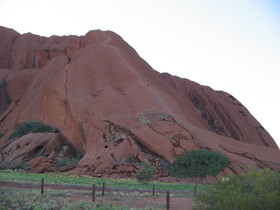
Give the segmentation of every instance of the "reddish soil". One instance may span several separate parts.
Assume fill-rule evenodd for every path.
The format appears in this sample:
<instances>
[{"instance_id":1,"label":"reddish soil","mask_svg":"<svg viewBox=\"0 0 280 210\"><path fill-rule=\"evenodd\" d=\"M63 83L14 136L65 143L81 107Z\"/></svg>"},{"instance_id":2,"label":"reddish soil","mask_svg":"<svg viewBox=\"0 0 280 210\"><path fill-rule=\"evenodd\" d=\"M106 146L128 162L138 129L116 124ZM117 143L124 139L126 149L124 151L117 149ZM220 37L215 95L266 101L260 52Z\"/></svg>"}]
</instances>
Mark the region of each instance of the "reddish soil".
<instances>
[{"instance_id":1,"label":"reddish soil","mask_svg":"<svg viewBox=\"0 0 280 210\"><path fill-rule=\"evenodd\" d=\"M97 196L95 202L101 205L110 203L117 206L124 206L140 208L151 207L158 209L166 209L166 191L156 191L156 197L149 196L147 192L151 195L151 191L140 190L132 189L106 188L104 197L100 195L101 188L97 186ZM45 189L65 190L69 190L69 193L67 193L67 199L74 199L80 201L84 201L91 202L92 198L91 193L84 193L93 190L90 186L75 185L63 184L45 184ZM177 192L170 192L170 209L175 210L185 210L192 209L195 204L192 195L188 195L187 193ZM37 188L40 191L40 184L21 182L10 182L0 181L0 188L22 188L33 189Z\"/></svg>"}]
</instances>

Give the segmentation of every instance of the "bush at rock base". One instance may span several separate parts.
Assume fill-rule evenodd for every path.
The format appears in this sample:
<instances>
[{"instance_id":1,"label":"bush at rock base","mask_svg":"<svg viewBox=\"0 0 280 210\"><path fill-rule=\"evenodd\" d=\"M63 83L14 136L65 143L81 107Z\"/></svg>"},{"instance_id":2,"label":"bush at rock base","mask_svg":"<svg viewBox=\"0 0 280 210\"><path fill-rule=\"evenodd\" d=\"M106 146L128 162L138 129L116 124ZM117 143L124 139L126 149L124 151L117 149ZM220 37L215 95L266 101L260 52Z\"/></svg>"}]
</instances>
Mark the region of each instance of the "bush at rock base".
<instances>
[{"instance_id":1,"label":"bush at rock base","mask_svg":"<svg viewBox=\"0 0 280 210\"><path fill-rule=\"evenodd\" d=\"M24 170L28 170L28 167L26 163L19 161L0 161L0 169L11 169L15 170L13 169L19 170L17 169Z\"/></svg>"},{"instance_id":2,"label":"bush at rock base","mask_svg":"<svg viewBox=\"0 0 280 210\"><path fill-rule=\"evenodd\" d=\"M8 142L16 138L18 138L29 133L49 132L53 132L53 131L52 127L45 125L38 121L32 120L30 121L24 122L17 126L14 131L8 138L6 141L7 142Z\"/></svg>"},{"instance_id":3,"label":"bush at rock base","mask_svg":"<svg viewBox=\"0 0 280 210\"><path fill-rule=\"evenodd\" d=\"M186 152L185 156L177 158L171 165L171 176L178 177L204 177L208 175L216 176L222 169L228 165L229 161L227 157L222 154L210 151L205 149L200 149L202 150L198 150Z\"/></svg>"},{"instance_id":4,"label":"bush at rock base","mask_svg":"<svg viewBox=\"0 0 280 210\"><path fill-rule=\"evenodd\" d=\"M60 160L59 163L59 164L61 167L64 166L70 165L74 165L78 164L79 160L80 162L81 156L77 156L79 157L71 157L73 158L66 157Z\"/></svg>"},{"instance_id":5,"label":"bush at rock base","mask_svg":"<svg viewBox=\"0 0 280 210\"><path fill-rule=\"evenodd\" d=\"M138 179L136 180L142 184L146 184L153 179L153 176L155 172L155 169L150 163L146 162L142 164L142 168L135 174L135 178Z\"/></svg>"},{"instance_id":6,"label":"bush at rock base","mask_svg":"<svg viewBox=\"0 0 280 210\"><path fill-rule=\"evenodd\" d=\"M228 176L227 178L223 178L217 185L211 187L208 191L201 193L197 194L195 199L198 204L195 209L213 209L217 210L228 209L251 210L270 210L274 209L275 210L280 209L280 173L269 169L255 170L257 169L250 169L247 173L243 174L233 175Z\"/></svg>"}]
</instances>

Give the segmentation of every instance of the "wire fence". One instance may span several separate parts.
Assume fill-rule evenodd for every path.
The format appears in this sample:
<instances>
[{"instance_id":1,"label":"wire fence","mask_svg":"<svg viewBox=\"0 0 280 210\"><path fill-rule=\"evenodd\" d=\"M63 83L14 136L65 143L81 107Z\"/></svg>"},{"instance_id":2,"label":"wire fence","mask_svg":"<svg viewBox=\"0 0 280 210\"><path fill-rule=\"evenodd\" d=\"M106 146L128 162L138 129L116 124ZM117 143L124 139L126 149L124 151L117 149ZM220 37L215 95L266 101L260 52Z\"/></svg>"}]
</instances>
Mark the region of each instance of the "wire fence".
<instances>
[{"instance_id":1,"label":"wire fence","mask_svg":"<svg viewBox=\"0 0 280 210\"><path fill-rule=\"evenodd\" d=\"M152 207L156 209L191 209L194 204L193 198L198 190L195 184L193 189L183 191L175 190L161 189L157 189L157 187L154 183L151 188L143 188L139 189L133 188L125 188L111 187L104 182L98 185L97 184L89 185L67 184L55 184L47 183L43 178L40 183L14 182L0 182L2 186L14 187L21 188L37 190L42 195L48 194L49 196L53 196L55 197L60 196L69 199L76 199L96 203L97 206L108 203L112 203L118 206L127 206L139 208ZM51 190L61 191L61 193L54 193Z\"/></svg>"}]
</instances>

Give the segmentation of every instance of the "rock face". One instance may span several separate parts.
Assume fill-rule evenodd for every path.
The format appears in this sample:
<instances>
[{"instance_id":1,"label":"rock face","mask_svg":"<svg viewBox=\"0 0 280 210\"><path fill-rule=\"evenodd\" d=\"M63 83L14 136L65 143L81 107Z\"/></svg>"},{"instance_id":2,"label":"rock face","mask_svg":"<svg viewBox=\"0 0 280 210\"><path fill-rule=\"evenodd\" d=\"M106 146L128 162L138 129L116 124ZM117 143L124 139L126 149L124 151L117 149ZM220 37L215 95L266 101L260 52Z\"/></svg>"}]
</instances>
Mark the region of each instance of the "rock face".
<instances>
[{"instance_id":1,"label":"rock face","mask_svg":"<svg viewBox=\"0 0 280 210\"><path fill-rule=\"evenodd\" d=\"M191 81L167 74L161 74L152 69L121 37L110 31L91 31L84 36L42 37L28 33L22 35L10 29L0 27L0 133L6 133L0 140L2 159L5 160L5 140L19 123L30 120L38 120L57 128L65 140L69 141L74 147L84 155L79 164L73 171L79 173L101 176L105 175L116 176L120 174L133 175L137 169L137 163L149 161L156 166L159 177L168 176L169 164L178 156L183 155L187 151L205 148L223 153L230 158L231 162L221 175L233 172L237 173L246 170L247 165L280 169L280 153L276 144L269 134L239 101L230 94L214 90ZM47 165L52 163L45 161Z\"/></svg>"}]
</instances>

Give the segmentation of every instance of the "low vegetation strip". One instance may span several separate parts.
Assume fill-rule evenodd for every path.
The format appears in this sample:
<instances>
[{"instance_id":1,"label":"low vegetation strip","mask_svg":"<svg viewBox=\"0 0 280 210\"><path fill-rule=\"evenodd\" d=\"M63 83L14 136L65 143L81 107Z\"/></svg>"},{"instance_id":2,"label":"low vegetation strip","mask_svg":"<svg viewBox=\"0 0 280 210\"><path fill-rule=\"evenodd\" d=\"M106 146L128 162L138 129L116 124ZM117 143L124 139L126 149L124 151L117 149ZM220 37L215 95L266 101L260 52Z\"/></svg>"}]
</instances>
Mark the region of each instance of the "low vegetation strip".
<instances>
[{"instance_id":1,"label":"low vegetation strip","mask_svg":"<svg viewBox=\"0 0 280 210\"><path fill-rule=\"evenodd\" d=\"M172 183L151 182L144 185L139 183L135 180L129 179L124 180L116 179L110 179L100 178L88 177L73 175L51 174L53 173L45 174L39 174L24 172L19 172L19 173L11 171L6 171L2 170L0 173L0 181L12 181L23 182L36 183L40 183L41 179L44 178L46 183L51 184L61 184L82 185L86 185L90 186L95 183L98 186L102 186L103 182L106 182L106 187L119 188L133 189L144 190L142 189L152 190L153 184L155 184L157 190L181 191L184 192L193 191L194 187L194 184ZM198 185L198 189L203 191L208 187L205 185Z\"/></svg>"},{"instance_id":2,"label":"low vegetation strip","mask_svg":"<svg viewBox=\"0 0 280 210\"><path fill-rule=\"evenodd\" d=\"M156 193L152 197L150 192L148 193L144 193L135 191L133 192L125 192L121 191L115 192L106 192L103 197L101 191L96 191L94 203L92 199L92 190L60 189L45 189L43 195L40 191L40 188L18 188L17 185L11 186L10 183L6 186L0 185L0 204L1 202L0 210L5 209L78 209L82 210L95 209L115 209L122 210L131 209L135 210L140 209L152 210L159 209L166 209L166 193ZM173 194L172 192L170 203L172 208L177 209L191 209L194 205L193 197L187 197L183 195Z\"/></svg>"},{"instance_id":3,"label":"low vegetation strip","mask_svg":"<svg viewBox=\"0 0 280 210\"><path fill-rule=\"evenodd\" d=\"M96 198L93 204L91 199L93 195L92 186L88 185L70 184L48 184L44 182L44 193L40 189L40 182L31 182L31 183L20 181L4 181L0 180L0 204L1 202L0 210L12 208L17 209L98 209L135 209L148 209L152 210L157 209L166 209L166 190L157 191L153 195L150 189L145 189L117 188L111 190L105 189L105 196L102 192L101 185L95 194ZM189 194L181 191L179 193L176 191L170 194L171 200L171 206L176 209L180 209L194 205L193 194ZM21 174L19 173L13 172L16 174Z\"/></svg>"},{"instance_id":4,"label":"low vegetation strip","mask_svg":"<svg viewBox=\"0 0 280 210\"><path fill-rule=\"evenodd\" d=\"M0 210L13 209L34 209L38 210L45 209L54 209L71 210L78 209L85 210L89 209L108 210L127 210L132 208L124 206L116 206L112 204L104 204L100 201L96 202L97 203L90 202L90 199L84 199L90 196L90 192L85 192L80 195L80 199L77 199L77 194L74 192L65 191L49 190L43 196L37 191L33 189L32 190L28 189L3 188L0 188L0 204L1 202ZM155 209L153 208L144 208L147 209ZM139 208L133 208L136 209L141 209Z\"/></svg>"}]
</instances>

